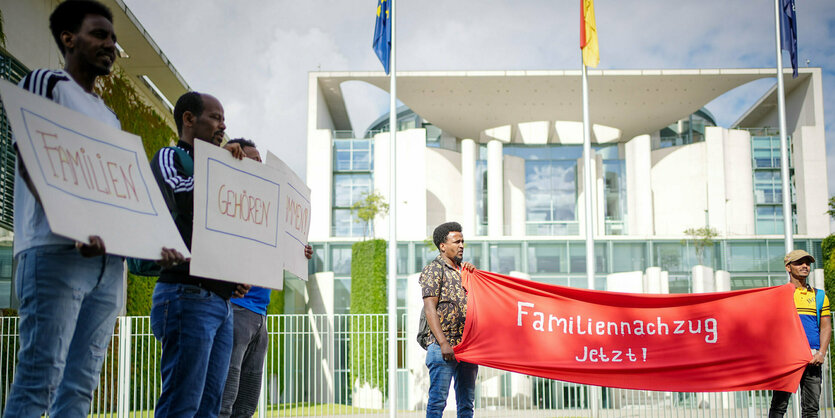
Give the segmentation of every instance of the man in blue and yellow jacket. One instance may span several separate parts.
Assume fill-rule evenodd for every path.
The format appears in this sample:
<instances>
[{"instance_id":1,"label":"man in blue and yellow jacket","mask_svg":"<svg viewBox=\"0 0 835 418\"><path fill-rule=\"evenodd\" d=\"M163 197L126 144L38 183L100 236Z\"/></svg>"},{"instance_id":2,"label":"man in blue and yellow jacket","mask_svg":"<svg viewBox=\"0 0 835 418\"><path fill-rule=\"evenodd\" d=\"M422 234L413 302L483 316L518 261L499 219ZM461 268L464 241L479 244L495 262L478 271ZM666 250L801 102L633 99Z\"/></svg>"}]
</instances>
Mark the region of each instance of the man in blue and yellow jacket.
<instances>
[{"instance_id":1,"label":"man in blue and yellow jacket","mask_svg":"<svg viewBox=\"0 0 835 418\"><path fill-rule=\"evenodd\" d=\"M801 409L803 418L818 417L822 375L822 367L830 340L832 329L832 324L829 301L822 290L813 288L806 282L811 270L811 264L816 261L810 254L803 250L794 250L785 256L784 261L786 269L790 276L790 280L795 286L794 301L809 344L812 351L813 357L805 370L800 383L801 393ZM774 391L768 418L784 417L791 392Z\"/></svg>"}]
</instances>

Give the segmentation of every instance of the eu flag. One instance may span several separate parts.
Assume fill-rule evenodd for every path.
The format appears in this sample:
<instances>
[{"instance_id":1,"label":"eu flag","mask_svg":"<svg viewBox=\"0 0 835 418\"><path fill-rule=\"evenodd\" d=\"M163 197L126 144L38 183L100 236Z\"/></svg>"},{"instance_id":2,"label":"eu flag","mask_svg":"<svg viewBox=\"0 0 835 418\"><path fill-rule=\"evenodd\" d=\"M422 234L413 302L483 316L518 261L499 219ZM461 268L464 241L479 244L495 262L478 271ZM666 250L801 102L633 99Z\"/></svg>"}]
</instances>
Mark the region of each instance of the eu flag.
<instances>
[{"instance_id":1,"label":"eu flag","mask_svg":"<svg viewBox=\"0 0 835 418\"><path fill-rule=\"evenodd\" d=\"M782 49L789 51L793 72L793 78L798 77L797 48L797 31L795 7L795 0L781 0L780 27Z\"/></svg>"},{"instance_id":2,"label":"eu flag","mask_svg":"<svg viewBox=\"0 0 835 418\"><path fill-rule=\"evenodd\" d=\"M390 1L386 0L378 0L376 15L376 19L373 43L373 48L375 52L382 64L386 73L389 74L391 43L391 30Z\"/></svg>"}]
</instances>

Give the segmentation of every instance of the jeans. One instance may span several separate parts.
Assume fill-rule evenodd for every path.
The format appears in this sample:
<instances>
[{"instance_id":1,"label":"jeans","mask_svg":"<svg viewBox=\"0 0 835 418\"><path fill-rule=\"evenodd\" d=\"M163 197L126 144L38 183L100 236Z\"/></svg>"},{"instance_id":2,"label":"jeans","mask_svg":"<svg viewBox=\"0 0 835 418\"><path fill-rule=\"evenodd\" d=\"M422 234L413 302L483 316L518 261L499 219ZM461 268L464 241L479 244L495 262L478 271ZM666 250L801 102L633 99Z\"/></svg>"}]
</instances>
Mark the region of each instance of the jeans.
<instances>
[{"instance_id":1,"label":"jeans","mask_svg":"<svg viewBox=\"0 0 835 418\"><path fill-rule=\"evenodd\" d=\"M233 304L234 320L234 341L227 379L223 395L220 417L248 418L253 416L257 407L261 388L264 361L268 344L268 336L266 326L266 316L258 314L247 309Z\"/></svg>"},{"instance_id":2,"label":"jeans","mask_svg":"<svg viewBox=\"0 0 835 418\"><path fill-rule=\"evenodd\" d=\"M114 330L115 320L124 305L124 261L122 257L108 255L86 258L82 257L73 245L45 245L24 250L17 255L16 290L20 303L20 345L19 360L11 389L6 401L5 417L39 417L48 409L51 417L72 417L87 416L95 389L98 385L101 367Z\"/></svg>"},{"instance_id":3,"label":"jeans","mask_svg":"<svg viewBox=\"0 0 835 418\"><path fill-rule=\"evenodd\" d=\"M819 365L807 365L802 376L800 384L801 396L801 414L802 418L817 418L819 411L819 402L821 389L822 375L822 367ZM774 391L769 412L769 418L782 418L786 412L789 400L792 393L780 391Z\"/></svg>"},{"instance_id":4,"label":"jeans","mask_svg":"<svg viewBox=\"0 0 835 418\"><path fill-rule=\"evenodd\" d=\"M440 347L436 342L427 347L426 364L429 369L430 384L426 414L427 418L442 418L450 386L450 382L454 377L455 383L454 387L456 398L457 418L469 418L473 416L476 377L478 372L478 365L453 360L445 361L442 356Z\"/></svg>"},{"instance_id":5,"label":"jeans","mask_svg":"<svg viewBox=\"0 0 835 418\"><path fill-rule=\"evenodd\" d=\"M233 327L231 303L218 295L194 285L158 282L154 290L151 314L151 324L154 335L162 344L161 372L162 378L162 391L155 409L155 417L216 417L219 412L223 390L227 374L232 347Z\"/></svg>"}]
</instances>

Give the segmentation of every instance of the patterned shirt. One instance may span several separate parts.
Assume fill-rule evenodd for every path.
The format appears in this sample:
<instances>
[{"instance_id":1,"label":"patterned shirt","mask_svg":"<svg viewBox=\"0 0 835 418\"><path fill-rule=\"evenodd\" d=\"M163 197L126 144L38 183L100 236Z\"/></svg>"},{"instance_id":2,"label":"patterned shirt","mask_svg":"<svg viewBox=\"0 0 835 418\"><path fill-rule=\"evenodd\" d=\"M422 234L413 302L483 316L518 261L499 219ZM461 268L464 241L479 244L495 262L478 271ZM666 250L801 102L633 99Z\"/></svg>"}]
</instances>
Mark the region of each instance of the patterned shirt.
<instances>
[{"instance_id":1,"label":"patterned shirt","mask_svg":"<svg viewBox=\"0 0 835 418\"><path fill-rule=\"evenodd\" d=\"M422 297L438 297L438 304L436 309L439 317L442 331L451 346L455 346L461 342L464 328L467 308L467 294L461 283L461 276L459 270L447 264L439 254L436 259L429 263L423 270L420 276L419 281L422 291ZM436 342L434 335L430 332L428 336L428 345Z\"/></svg>"}]
</instances>

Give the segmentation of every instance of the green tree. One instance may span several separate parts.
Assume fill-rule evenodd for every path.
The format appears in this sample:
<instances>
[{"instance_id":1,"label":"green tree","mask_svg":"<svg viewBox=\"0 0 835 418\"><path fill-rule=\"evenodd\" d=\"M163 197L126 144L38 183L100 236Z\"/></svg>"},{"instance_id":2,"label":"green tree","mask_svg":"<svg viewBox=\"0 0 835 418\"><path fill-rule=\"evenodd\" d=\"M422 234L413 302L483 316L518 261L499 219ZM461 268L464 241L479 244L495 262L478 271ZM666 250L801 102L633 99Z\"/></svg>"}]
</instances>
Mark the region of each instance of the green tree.
<instances>
[{"instance_id":1,"label":"green tree","mask_svg":"<svg viewBox=\"0 0 835 418\"><path fill-rule=\"evenodd\" d=\"M6 38L4 30L4 21L3 17L2 10L0 10L0 47L1 47L5 48L6 40Z\"/></svg>"},{"instance_id":2,"label":"green tree","mask_svg":"<svg viewBox=\"0 0 835 418\"><path fill-rule=\"evenodd\" d=\"M699 265L703 265L704 261L704 255L705 249L713 246L715 242L714 239L719 236L719 232L711 227L707 226L699 228L688 228L683 233L689 237L682 240L682 245L686 244L689 241L694 247Z\"/></svg>"},{"instance_id":3,"label":"green tree","mask_svg":"<svg viewBox=\"0 0 835 418\"><path fill-rule=\"evenodd\" d=\"M826 213L831 217L835 217L835 196L834 196L829 199L828 204L829 209L828 209Z\"/></svg>"},{"instance_id":4,"label":"green tree","mask_svg":"<svg viewBox=\"0 0 835 418\"><path fill-rule=\"evenodd\" d=\"M351 208L352 213L356 212L358 218L355 222L364 222L363 235L363 240L365 240L370 234L371 227L377 216L388 213L389 205L381 194L375 191L371 193L366 192L361 200L354 203Z\"/></svg>"}]
</instances>

